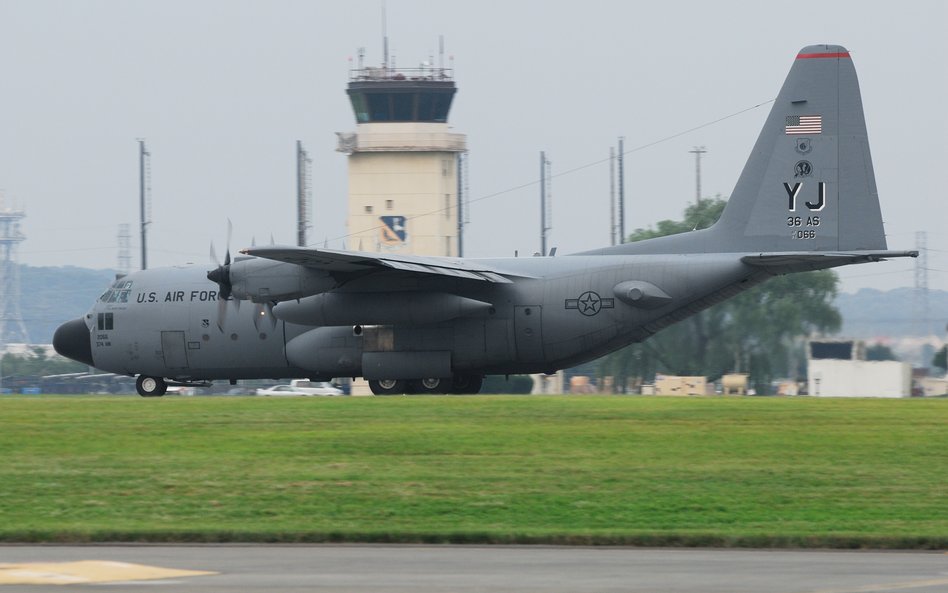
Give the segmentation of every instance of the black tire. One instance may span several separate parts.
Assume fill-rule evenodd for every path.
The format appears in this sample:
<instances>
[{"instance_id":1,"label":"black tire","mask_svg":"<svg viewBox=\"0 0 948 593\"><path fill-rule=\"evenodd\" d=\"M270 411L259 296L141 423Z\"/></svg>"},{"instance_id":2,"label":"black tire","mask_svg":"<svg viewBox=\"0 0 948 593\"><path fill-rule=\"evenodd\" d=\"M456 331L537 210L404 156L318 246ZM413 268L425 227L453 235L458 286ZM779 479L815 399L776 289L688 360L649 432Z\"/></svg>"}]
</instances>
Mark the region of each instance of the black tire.
<instances>
[{"instance_id":1,"label":"black tire","mask_svg":"<svg viewBox=\"0 0 948 593\"><path fill-rule=\"evenodd\" d=\"M409 381L409 389L410 393L427 395L436 394L443 394L449 391L451 387L451 380L436 378L427 378Z\"/></svg>"},{"instance_id":2,"label":"black tire","mask_svg":"<svg viewBox=\"0 0 948 593\"><path fill-rule=\"evenodd\" d=\"M370 389L374 395L399 395L407 393L407 382L403 380L384 379L382 380L372 380L368 381Z\"/></svg>"},{"instance_id":3,"label":"black tire","mask_svg":"<svg viewBox=\"0 0 948 593\"><path fill-rule=\"evenodd\" d=\"M456 375L453 379L451 387L451 393L456 394L477 394L481 389L484 377L476 375Z\"/></svg>"},{"instance_id":4,"label":"black tire","mask_svg":"<svg viewBox=\"0 0 948 593\"><path fill-rule=\"evenodd\" d=\"M159 397L165 395L167 391L167 384L163 378L143 375L139 375L136 381L136 388L139 395L143 397Z\"/></svg>"}]
</instances>

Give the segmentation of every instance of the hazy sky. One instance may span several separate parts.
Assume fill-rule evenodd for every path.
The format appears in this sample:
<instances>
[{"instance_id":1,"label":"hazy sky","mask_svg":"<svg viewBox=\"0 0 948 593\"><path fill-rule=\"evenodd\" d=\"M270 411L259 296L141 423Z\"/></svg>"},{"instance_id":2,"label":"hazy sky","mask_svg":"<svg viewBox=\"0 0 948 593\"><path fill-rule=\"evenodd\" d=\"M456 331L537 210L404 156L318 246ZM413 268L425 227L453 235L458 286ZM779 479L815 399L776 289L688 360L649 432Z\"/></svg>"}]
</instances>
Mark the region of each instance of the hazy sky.
<instances>
[{"instance_id":1,"label":"hazy sky","mask_svg":"<svg viewBox=\"0 0 948 593\"><path fill-rule=\"evenodd\" d=\"M930 288L948 289L948 233L943 229L948 207L940 192L948 156L948 10L944 1L704 2L387 0L388 36L397 67L410 67L437 55L439 35L443 35L459 89L449 120L455 131L469 135L471 220L466 231L466 256L483 257L534 252L539 244L538 152L546 150L554 171L552 244L564 254L609 243L608 151L620 135L626 137L627 229L649 226L664 218L678 218L694 194L693 145L705 145L703 195L729 195L770 107L763 106L640 150L635 149L774 99L798 49L813 43L838 43L850 48L860 80L890 249L914 249L917 231L927 231ZM315 226L309 233L314 245L343 246L347 157L335 151L337 131L355 131L355 122L345 92L347 72L359 46L367 49L366 63L382 63L381 0L313 1L0 0L0 186L8 201L24 207L22 264L116 267L118 225L131 223L133 267L138 267L138 138L145 138L152 155L152 195L149 266L206 261L212 239L222 253L227 217L234 222L234 249L257 242L295 243L295 140L302 140L313 158ZM843 288L913 286L914 261L893 262L842 269Z\"/></svg>"}]
</instances>

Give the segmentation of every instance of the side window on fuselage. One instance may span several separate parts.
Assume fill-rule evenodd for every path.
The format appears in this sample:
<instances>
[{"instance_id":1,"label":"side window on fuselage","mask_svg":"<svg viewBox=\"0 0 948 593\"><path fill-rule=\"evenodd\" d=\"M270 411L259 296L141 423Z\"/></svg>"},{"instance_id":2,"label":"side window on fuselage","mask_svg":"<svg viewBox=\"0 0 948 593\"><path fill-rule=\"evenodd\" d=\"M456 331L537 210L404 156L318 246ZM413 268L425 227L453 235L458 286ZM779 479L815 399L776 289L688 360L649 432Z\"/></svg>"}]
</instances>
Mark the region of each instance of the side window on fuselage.
<instances>
[{"instance_id":1,"label":"side window on fuselage","mask_svg":"<svg viewBox=\"0 0 948 593\"><path fill-rule=\"evenodd\" d=\"M97 328L100 330L105 331L114 329L114 317L113 313L98 313L97 318Z\"/></svg>"}]
</instances>

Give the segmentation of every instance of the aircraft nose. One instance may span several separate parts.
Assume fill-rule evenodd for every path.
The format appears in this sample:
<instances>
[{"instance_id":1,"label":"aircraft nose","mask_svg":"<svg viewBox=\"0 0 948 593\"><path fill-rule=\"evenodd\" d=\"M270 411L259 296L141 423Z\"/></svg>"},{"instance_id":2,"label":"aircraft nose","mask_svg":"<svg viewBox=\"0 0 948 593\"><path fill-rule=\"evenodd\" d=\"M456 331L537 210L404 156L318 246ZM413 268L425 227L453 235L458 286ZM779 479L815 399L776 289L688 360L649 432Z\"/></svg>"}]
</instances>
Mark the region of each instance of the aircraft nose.
<instances>
[{"instance_id":1,"label":"aircraft nose","mask_svg":"<svg viewBox=\"0 0 948 593\"><path fill-rule=\"evenodd\" d=\"M84 319L78 318L67 322L58 327L54 334L53 345L56 352L63 356L90 366L94 366L92 355L90 332L85 323Z\"/></svg>"}]
</instances>

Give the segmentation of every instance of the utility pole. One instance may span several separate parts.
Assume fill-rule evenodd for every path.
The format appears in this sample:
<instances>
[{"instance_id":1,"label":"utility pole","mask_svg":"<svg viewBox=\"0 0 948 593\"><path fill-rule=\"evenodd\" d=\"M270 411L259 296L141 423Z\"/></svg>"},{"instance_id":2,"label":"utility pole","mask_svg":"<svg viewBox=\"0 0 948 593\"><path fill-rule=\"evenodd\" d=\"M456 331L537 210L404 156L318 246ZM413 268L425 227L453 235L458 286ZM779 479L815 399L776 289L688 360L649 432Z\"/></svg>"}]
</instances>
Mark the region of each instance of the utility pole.
<instances>
[{"instance_id":1,"label":"utility pole","mask_svg":"<svg viewBox=\"0 0 948 593\"><path fill-rule=\"evenodd\" d=\"M465 220L464 219L464 202L466 198L464 189L466 180L464 173L465 161L465 153L459 151L456 156L457 182L457 253L458 257L464 257L463 250L464 245L463 238Z\"/></svg>"},{"instance_id":2,"label":"utility pole","mask_svg":"<svg viewBox=\"0 0 948 593\"><path fill-rule=\"evenodd\" d=\"M916 248L919 254L915 261L915 289L914 293L915 299L915 323L914 333L919 336L924 336L930 333L929 320L928 264L927 249L927 231L916 231Z\"/></svg>"},{"instance_id":3,"label":"utility pole","mask_svg":"<svg viewBox=\"0 0 948 593\"><path fill-rule=\"evenodd\" d=\"M540 155L540 190L541 212L541 248L540 255L543 256L547 255L547 232L552 228L549 215L551 210L548 206L548 169L550 165L550 161L546 159L545 152L541 150Z\"/></svg>"},{"instance_id":4,"label":"utility pole","mask_svg":"<svg viewBox=\"0 0 948 593\"><path fill-rule=\"evenodd\" d=\"M297 152L297 206L298 214L297 237L297 246L302 247L307 247L307 230L310 226L310 202L312 197L311 186L311 160L301 141L297 140L296 146Z\"/></svg>"},{"instance_id":5,"label":"utility pole","mask_svg":"<svg viewBox=\"0 0 948 593\"><path fill-rule=\"evenodd\" d=\"M618 204L619 210L619 243L623 245L626 241L625 218L625 204L624 181L624 137L619 137L618 142L618 184L619 200Z\"/></svg>"},{"instance_id":6,"label":"utility pole","mask_svg":"<svg viewBox=\"0 0 948 593\"><path fill-rule=\"evenodd\" d=\"M689 153L695 154L696 172L696 205L699 205L701 200L701 170L700 166L701 160L701 155L707 152L704 146L699 147L695 146Z\"/></svg>"},{"instance_id":7,"label":"utility pole","mask_svg":"<svg viewBox=\"0 0 948 593\"><path fill-rule=\"evenodd\" d=\"M615 176L615 151L614 147L610 147L609 152L609 168L610 188L609 192L610 208L610 241L612 246L616 245L616 205Z\"/></svg>"},{"instance_id":8,"label":"utility pole","mask_svg":"<svg viewBox=\"0 0 948 593\"><path fill-rule=\"evenodd\" d=\"M139 139L140 193L140 221L141 243L141 270L147 270L147 226L151 223L148 219L147 197L148 191L149 164L150 154L147 150L144 139Z\"/></svg>"}]
</instances>

